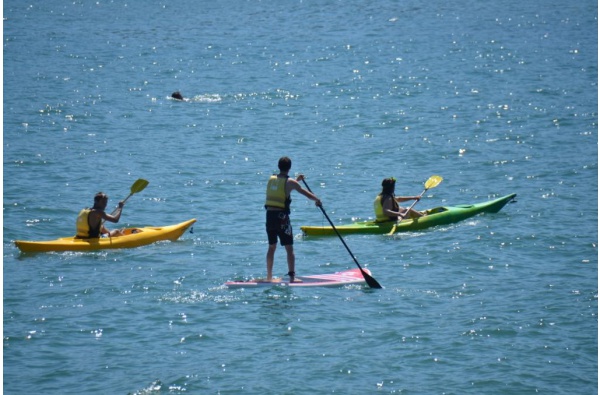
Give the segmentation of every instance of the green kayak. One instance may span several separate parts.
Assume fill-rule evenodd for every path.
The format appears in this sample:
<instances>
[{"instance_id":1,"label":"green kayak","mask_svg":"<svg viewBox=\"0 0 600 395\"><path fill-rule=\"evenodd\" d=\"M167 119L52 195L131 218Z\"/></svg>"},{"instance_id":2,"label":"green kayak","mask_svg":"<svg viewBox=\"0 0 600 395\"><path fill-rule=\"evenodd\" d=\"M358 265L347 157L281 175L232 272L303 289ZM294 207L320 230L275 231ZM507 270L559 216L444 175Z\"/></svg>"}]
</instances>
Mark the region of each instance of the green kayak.
<instances>
[{"instance_id":1,"label":"green kayak","mask_svg":"<svg viewBox=\"0 0 600 395\"><path fill-rule=\"evenodd\" d=\"M427 215L416 219L407 219L400 222L397 226L395 232L401 232L421 230L435 226L455 223L474 216L481 213L497 213L509 202L516 198L515 193L490 201L473 204L465 204L461 205L436 207L425 211ZM390 232L396 222L394 221L385 222L365 221L344 225L340 225L335 227L340 234L386 234ZM331 226L301 226L301 229L305 235L324 236L337 235Z\"/></svg>"}]
</instances>

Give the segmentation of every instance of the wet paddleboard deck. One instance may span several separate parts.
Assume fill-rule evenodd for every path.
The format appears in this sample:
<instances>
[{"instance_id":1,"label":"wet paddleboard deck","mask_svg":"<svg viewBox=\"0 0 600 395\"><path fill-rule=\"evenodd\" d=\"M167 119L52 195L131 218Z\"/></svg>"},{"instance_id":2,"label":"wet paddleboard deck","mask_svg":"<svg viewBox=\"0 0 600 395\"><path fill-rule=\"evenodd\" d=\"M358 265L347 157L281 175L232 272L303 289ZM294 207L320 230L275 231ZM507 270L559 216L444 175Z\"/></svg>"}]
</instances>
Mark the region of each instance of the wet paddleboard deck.
<instances>
[{"instance_id":1,"label":"wet paddleboard deck","mask_svg":"<svg viewBox=\"0 0 600 395\"><path fill-rule=\"evenodd\" d=\"M360 270L358 268L329 274L302 276L297 276L295 282L291 283L282 279L275 279L271 283L260 279L254 279L246 281L229 281L224 284L227 287L232 289L241 288L248 288L269 287L278 286L301 287L337 287L354 284L364 284L365 280ZM371 275L368 269L363 268L364 272Z\"/></svg>"}]
</instances>

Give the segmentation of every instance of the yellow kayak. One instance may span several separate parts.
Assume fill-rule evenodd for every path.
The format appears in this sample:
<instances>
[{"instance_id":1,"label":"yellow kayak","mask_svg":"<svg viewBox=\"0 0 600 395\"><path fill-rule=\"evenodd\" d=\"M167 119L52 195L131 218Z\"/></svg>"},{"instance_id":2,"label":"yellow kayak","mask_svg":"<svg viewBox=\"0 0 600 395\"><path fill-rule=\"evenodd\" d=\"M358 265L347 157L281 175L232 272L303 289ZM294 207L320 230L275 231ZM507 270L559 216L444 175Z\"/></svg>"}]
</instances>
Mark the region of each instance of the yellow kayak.
<instances>
[{"instance_id":1,"label":"yellow kayak","mask_svg":"<svg viewBox=\"0 0 600 395\"><path fill-rule=\"evenodd\" d=\"M141 246L164 240L176 241L197 219L192 219L178 224L159 227L150 227L128 228L123 230L124 236L88 239L81 239L73 237L67 237L46 241L25 241L19 240L15 241L16 246L23 252L77 251L88 251L105 249L132 248Z\"/></svg>"}]
</instances>

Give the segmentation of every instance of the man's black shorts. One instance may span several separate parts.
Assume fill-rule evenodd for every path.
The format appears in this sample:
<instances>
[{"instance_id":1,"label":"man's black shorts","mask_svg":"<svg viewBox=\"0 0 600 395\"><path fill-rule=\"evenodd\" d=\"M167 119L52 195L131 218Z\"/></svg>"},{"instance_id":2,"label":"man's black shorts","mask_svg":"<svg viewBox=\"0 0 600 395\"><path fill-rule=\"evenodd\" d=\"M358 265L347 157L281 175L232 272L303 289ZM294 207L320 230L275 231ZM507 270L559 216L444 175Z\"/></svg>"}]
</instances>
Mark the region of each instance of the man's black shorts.
<instances>
[{"instance_id":1,"label":"man's black shorts","mask_svg":"<svg viewBox=\"0 0 600 395\"><path fill-rule=\"evenodd\" d=\"M269 245L276 244L278 237L282 246L293 245L293 232L289 216L286 212L278 210L266 210L266 229L268 237L268 241Z\"/></svg>"}]
</instances>

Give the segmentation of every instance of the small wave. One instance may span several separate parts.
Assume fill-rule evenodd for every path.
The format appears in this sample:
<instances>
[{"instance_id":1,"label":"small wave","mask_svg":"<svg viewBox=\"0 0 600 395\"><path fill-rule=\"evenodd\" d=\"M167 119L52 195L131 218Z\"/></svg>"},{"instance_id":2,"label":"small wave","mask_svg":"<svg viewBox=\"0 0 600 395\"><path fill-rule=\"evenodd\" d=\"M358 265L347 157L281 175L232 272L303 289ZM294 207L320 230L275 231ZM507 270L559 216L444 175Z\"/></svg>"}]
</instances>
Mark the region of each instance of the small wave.
<instances>
[{"instance_id":1,"label":"small wave","mask_svg":"<svg viewBox=\"0 0 600 395\"><path fill-rule=\"evenodd\" d=\"M159 301L168 303L183 304L194 304L206 302L227 303L236 301L238 298L231 295L213 295L208 293L195 290L192 290L186 293L168 293L159 298ZM217 290L224 289L224 287L218 287Z\"/></svg>"},{"instance_id":2,"label":"small wave","mask_svg":"<svg viewBox=\"0 0 600 395\"><path fill-rule=\"evenodd\" d=\"M223 101L223 97L221 95L217 94L202 94L200 95L196 95L192 97L188 98L184 98L183 100L179 100L171 97L171 96L167 97L168 100L177 101L189 102L202 103L214 103Z\"/></svg>"},{"instance_id":3,"label":"small wave","mask_svg":"<svg viewBox=\"0 0 600 395\"><path fill-rule=\"evenodd\" d=\"M194 102L211 103L221 102L223 100L221 96L218 94L205 94L201 95L198 95L191 98L190 101Z\"/></svg>"}]
</instances>

